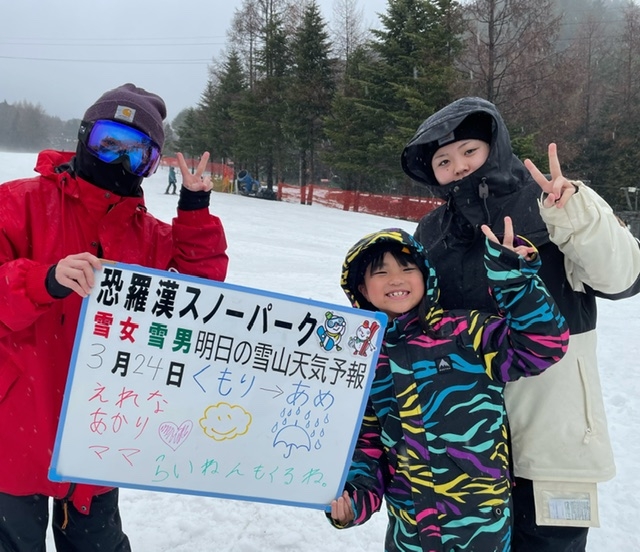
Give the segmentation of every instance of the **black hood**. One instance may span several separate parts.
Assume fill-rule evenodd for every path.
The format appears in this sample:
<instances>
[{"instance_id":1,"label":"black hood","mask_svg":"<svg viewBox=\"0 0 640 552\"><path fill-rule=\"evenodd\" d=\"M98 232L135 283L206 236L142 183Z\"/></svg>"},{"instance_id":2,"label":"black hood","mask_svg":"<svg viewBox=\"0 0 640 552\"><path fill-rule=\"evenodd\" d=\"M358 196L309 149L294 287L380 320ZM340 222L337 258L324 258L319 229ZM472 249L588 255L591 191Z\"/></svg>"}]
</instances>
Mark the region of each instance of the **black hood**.
<instances>
[{"instance_id":1,"label":"black hood","mask_svg":"<svg viewBox=\"0 0 640 552\"><path fill-rule=\"evenodd\" d=\"M480 225L487 224L497 233L502 233L504 216L509 215L513 216L516 233L527 236L538 245L547 238L546 227L541 219L536 202L542 192L522 162L513 154L510 137L506 126L496 107L489 101L476 97L466 97L455 101L434 114L424 121L403 151L401 161L404 172L414 180L429 187L435 196L445 198L447 202L440 214L440 227L438 232L441 240L452 232L462 241L472 241L481 236ZM434 150L433 143L446 137L467 117L475 112L488 115L492 121L490 149L488 158L481 167L464 178L442 186L437 183L431 167L431 157Z\"/></svg>"},{"instance_id":2,"label":"black hood","mask_svg":"<svg viewBox=\"0 0 640 552\"><path fill-rule=\"evenodd\" d=\"M404 172L415 181L428 186L436 196L447 197L453 188L464 186L467 181L477 183L483 180L489 185L489 194L498 196L511 193L529 182L531 178L528 171L521 161L513 154L509 133L501 116L494 105L486 100L476 97L466 97L455 101L429 117L422 123L413 137L402 152L401 162ZM431 160L434 149L433 145L454 131L466 117L474 113L484 113L492 118L492 128L489 157L483 166L467 177L443 186L437 183L431 167Z\"/></svg>"}]
</instances>

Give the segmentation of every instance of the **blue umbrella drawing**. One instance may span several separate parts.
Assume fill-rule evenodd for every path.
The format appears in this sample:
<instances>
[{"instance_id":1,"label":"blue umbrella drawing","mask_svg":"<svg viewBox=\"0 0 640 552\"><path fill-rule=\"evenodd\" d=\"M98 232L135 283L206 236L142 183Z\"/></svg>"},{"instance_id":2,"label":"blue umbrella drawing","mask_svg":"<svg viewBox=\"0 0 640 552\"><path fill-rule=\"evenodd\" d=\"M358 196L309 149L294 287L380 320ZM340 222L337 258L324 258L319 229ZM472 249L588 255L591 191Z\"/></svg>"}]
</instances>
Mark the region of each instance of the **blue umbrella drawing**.
<instances>
[{"instance_id":1,"label":"blue umbrella drawing","mask_svg":"<svg viewBox=\"0 0 640 552\"><path fill-rule=\"evenodd\" d=\"M295 425L288 425L281 429L275 436L273 444L274 448L280 444L284 444L287 450L283 457L285 458L289 458L293 448L311 450L311 442L308 434L302 427Z\"/></svg>"}]
</instances>

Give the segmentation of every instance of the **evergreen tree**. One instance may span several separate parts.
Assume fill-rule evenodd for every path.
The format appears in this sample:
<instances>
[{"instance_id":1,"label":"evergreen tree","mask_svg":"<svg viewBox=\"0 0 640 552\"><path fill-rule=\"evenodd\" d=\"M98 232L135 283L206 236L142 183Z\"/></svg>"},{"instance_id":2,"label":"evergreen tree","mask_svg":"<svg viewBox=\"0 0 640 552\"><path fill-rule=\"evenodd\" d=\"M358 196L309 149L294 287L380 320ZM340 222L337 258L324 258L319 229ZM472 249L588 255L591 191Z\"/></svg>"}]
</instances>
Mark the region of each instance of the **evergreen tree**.
<instances>
[{"instance_id":1,"label":"evergreen tree","mask_svg":"<svg viewBox=\"0 0 640 552\"><path fill-rule=\"evenodd\" d=\"M236 139L233 145L233 159L236 170L248 170L256 180L260 178L260 170L266 160L271 157L272 145L271 140L265 140L271 133L271 122L264 117L264 108L255 89L261 88L262 82L258 80L253 91L246 91L236 100L230 110L236 129Z\"/></svg>"},{"instance_id":2,"label":"evergreen tree","mask_svg":"<svg viewBox=\"0 0 640 552\"><path fill-rule=\"evenodd\" d=\"M197 107L197 117L193 120L197 121L197 127L194 129L198 136L198 140L205 145L202 151L208 151L211 155L211 159L215 159L220 157L219 153L220 145L216 116L217 112L216 86L212 78L208 80Z\"/></svg>"},{"instance_id":3,"label":"evergreen tree","mask_svg":"<svg viewBox=\"0 0 640 552\"><path fill-rule=\"evenodd\" d=\"M371 62L372 52L363 46L351 53L350 61L346 66L342 89L334 96L330 113L324 120L325 133L328 139L328 146L322 153L323 160L330 166L334 181L340 184L343 189L355 191L363 189L364 182L376 177L376 172L370 169L375 164L370 152L372 146L379 138L379 122L374 111L366 107L363 103L367 96L366 87L361 73Z\"/></svg>"},{"instance_id":4,"label":"evergreen tree","mask_svg":"<svg viewBox=\"0 0 640 552\"><path fill-rule=\"evenodd\" d=\"M312 182L316 181L315 161L317 148L323 138L323 118L327 115L335 87L329 57L328 32L317 5L314 0L304 10L301 24L294 36L291 47L293 64L287 96L287 126L297 147L300 172L300 184L305 185L309 175Z\"/></svg>"},{"instance_id":5,"label":"evergreen tree","mask_svg":"<svg viewBox=\"0 0 640 552\"><path fill-rule=\"evenodd\" d=\"M377 178L388 181L398 178L399 153L423 119L455 98L457 88L455 63L460 45L458 37L461 27L460 11L457 2L450 0L389 0L387 12L381 16L382 28L371 30L376 40L371 44L376 58L367 68L364 76L366 96L360 103L362 109L369 112L368 118L378 120L378 132L369 136L373 140L369 145L371 168L375 168Z\"/></svg>"},{"instance_id":6,"label":"evergreen tree","mask_svg":"<svg viewBox=\"0 0 640 552\"><path fill-rule=\"evenodd\" d=\"M285 97L288 73L290 68L289 53L282 17L283 3L278 0L258 0L264 25L261 29L262 46L258 50L256 56L256 80L248 94L231 111L236 122L237 138L236 148L244 161L252 168L253 175L256 179L264 171L267 186L271 192L276 176L276 172L282 173L288 144L283 129L286 106Z\"/></svg>"},{"instance_id":7,"label":"evergreen tree","mask_svg":"<svg viewBox=\"0 0 640 552\"><path fill-rule=\"evenodd\" d=\"M163 149L163 156L171 157L175 156L177 151L176 146L176 142L177 138L170 123L165 122L163 126L164 130L165 138Z\"/></svg>"},{"instance_id":8,"label":"evergreen tree","mask_svg":"<svg viewBox=\"0 0 640 552\"><path fill-rule=\"evenodd\" d=\"M0 104L0 146L7 150L36 152L45 148L64 147L65 142L62 136L63 123L60 119L49 116L40 105L35 105L25 101L10 105L6 101Z\"/></svg>"},{"instance_id":9,"label":"evergreen tree","mask_svg":"<svg viewBox=\"0 0 640 552\"><path fill-rule=\"evenodd\" d=\"M220 66L210 71L212 75L202 96L199 106L203 120L203 139L209 146L212 157L218 158L223 162L231 157L236 139L236 124L231 113L233 106L241 97L246 88L245 79L237 51L232 50Z\"/></svg>"},{"instance_id":10,"label":"evergreen tree","mask_svg":"<svg viewBox=\"0 0 640 552\"><path fill-rule=\"evenodd\" d=\"M180 124L176 129L178 136L176 144L177 150L181 152L186 158L191 159L191 171L194 172L197 158L206 150L206 144L203 142L200 131L201 126L199 121L200 117L199 111L194 108L188 108L185 112Z\"/></svg>"}]
</instances>

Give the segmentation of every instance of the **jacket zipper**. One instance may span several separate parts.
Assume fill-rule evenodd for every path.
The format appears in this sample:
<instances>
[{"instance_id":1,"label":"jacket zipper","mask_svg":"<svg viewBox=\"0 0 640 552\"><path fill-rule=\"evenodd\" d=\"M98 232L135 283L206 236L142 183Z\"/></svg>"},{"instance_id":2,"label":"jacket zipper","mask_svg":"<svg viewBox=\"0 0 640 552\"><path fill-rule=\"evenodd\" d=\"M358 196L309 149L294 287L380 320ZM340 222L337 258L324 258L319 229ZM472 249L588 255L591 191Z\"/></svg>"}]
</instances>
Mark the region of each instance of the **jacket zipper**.
<instances>
[{"instance_id":1,"label":"jacket zipper","mask_svg":"<svg viewBox=\"0 0 640 552\"><path fill-rule=\"evenodd\" d=\"M483 203L484 210L486 214L487 221L487 225L490 226L492 222L490 212L487 204L487 200L489 196L489 189L488 185L486 181L486 177L482 177L480 184L478 186L478 194L480 199L482 199Z\"/></svg>"}]
</instances>

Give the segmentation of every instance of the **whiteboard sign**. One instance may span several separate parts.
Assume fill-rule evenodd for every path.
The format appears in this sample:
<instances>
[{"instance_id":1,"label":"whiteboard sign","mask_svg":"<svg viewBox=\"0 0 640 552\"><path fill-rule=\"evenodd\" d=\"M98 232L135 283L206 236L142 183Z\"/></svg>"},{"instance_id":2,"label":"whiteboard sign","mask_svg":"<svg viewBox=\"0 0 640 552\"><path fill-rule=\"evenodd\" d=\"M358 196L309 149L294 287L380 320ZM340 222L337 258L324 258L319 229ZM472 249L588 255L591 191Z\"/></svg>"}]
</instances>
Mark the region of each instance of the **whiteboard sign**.
<instances>
[{"instance_id":1,"label":"whiteboard sign","mask_svg":"<svg viewBox=\"0 0 640 552\"><path fill-rule=\"evenodd\" d=\"M96 275L96 289L83 301L49 476L54 481L66 481L213 496L323 509L342 492L366 403L386 322L386 315L130 265L106 263Z\"/></svg>"}]
</instances>

